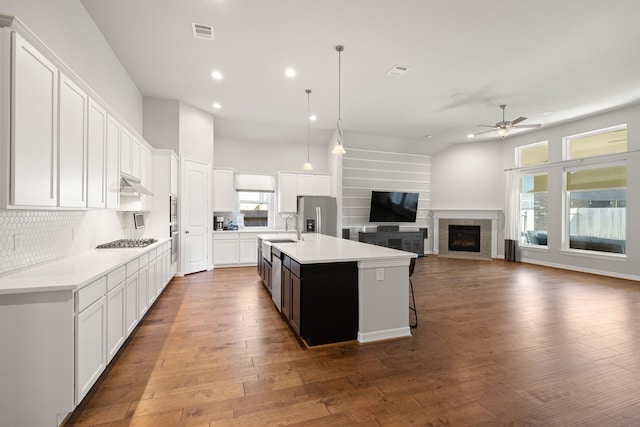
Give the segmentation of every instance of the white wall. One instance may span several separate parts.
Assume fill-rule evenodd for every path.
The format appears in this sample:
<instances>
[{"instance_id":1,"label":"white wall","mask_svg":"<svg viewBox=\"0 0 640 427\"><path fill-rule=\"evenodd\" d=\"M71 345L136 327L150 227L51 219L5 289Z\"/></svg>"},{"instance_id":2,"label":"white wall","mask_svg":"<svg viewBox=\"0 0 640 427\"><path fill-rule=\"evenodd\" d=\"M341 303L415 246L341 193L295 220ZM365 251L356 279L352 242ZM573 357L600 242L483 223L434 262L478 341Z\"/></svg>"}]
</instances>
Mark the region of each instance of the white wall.
<instances>
[{"instance_id":1,"label":"white wall","mask_svg":"<svg viewBox=\"0 0 640 427\"><path fill-rule=\"evenodd\" d=\"M214 148L214 119L212 115L203 111L180 102L179 127L179 155L196 159L213 164Z\"/></svg>"},{"instance_id":2,"label":"white wall","mask_svg":"<svg viewBox=\"0 0 640 427\"><path fill-rule=\"evenodd\" d=\"M32 31L86 83L116 111L132 127L141 135L143 130L142 97L132 80L79 0L0 0L0 13L15 15Z\"/></svg>"},{"instance_id":3,"label":"white wall","mask_svg":"<svg viewBox=\"0 0 640 427\"><path fill-rule=\"evenodd\" d=\"M143 115L144 121L144 131L143 136L147 142L155 148L168 149L172 150L177 153L179 152L179 125L180 105L179 101L144 97L144 111Z\"/></svg>"},{"instance_id":4,"label":"white wall","mask_svg":"<svg viewBox=\"0 0 640 427\"><path fill-rule=\"evenodd\" d=\"M489 141L455 145L432 156L431 167L431 209L443 209L502 210L504 205L504 178L502 158L502 141Z\"/></svg>"},{"instance_id":5,"label":"white wall","mask_svg":"<svg viewBox=\"0 0 640 427\"><path fill-rule=\"evenodd\" d=\"M302 167L307 157L307 144L280 143L240 140L223 137L217 137L215 143L214 167L234 168L237 173L274 174L278 171L284 171L303 172ZM330 173L326 145L310 145L310 161L314 168L313 173Z\"/></svg>"},{"instance_id":6,"label":"white wall","mask_svg":"<svg viewBox=\"0 0 640 427\"><path fill-rule=\"evenodd\" d=\"M433 156L432 161L431 187L432 209L489 209L504 210L505 188L505 170L516 166L515 147L545 141L549 142L549 223L548 227L549 239L548 248L522 248L521 259L526 262L628 278L640 280L640 224L633 219L640 217L640 153L632 153L640 150L640 106L636 105L548 128L509 137L504 140L458 144ZM627 179L627 217L626 258L617 258L595 254L581 255L574 252L562 250L563 197L562 184L563 165L556 163L562 161L563 137L614 126L627 123L628 129ZM504 232L500 223L498 248L501 252Z\"/></svg>"}]
</instances>

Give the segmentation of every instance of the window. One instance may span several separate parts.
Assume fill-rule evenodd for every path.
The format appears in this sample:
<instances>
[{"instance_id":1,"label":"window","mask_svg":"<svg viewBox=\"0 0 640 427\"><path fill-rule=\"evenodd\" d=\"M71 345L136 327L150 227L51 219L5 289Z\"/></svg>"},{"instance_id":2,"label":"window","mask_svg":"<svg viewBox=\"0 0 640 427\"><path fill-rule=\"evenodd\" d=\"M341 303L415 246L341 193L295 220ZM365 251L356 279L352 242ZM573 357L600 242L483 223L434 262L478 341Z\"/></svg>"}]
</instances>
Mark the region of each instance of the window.
<instances>
[{"instance_id":1,"label":"window","mask_svg":"<svg viewBox=\"0 0 640 427\"><path fill-rule=\"evenodd\" d=\"M547 174L538 174L536 175L522 175L520 182L520 219L521 243L527 245L536 245L547 246L548 197L548 178Z\"/></svg>"},{"instance_id":2,"label":"window","mask_svg":"<svg viewBox=\"0 0 640 427\"><path fill-rule=\"evenodd\" d=\"M523 167L542 164L548 162L548 142L544 141L546 142L541 142L516 148L518 158L517 158L519 166Z\"/></svg>"},{"instance_id":3,"label":"window","mask_svg":"<svg viewBox=\"0 0 640 427\"><path fill-rule=\"evenodd\" d=\"M273 192L251 191L238 191L237 194L239 212L244 216L244 223L245 227L268 227L273 217L272 206Z\"/></svg>"},{"instance_id":4,"label":"window","mask_svg":"<svg viewBox=\"0 0 640 427\"><path fill-rule=\"evenodd\" d=\"M625 152L627 151L627 132L626 125L623 125L614 127L586 133L572 136L565 138L566 160L576 159Z\"/></svg>"},{"instance_id":5,"label":"window","mask_svg":"<svg viewBox=\"0 0 640 427\"><path fill-rule=\"evenodd\" d=\"M626 165L617 164L615 165L575 169L565 171L566 175L567 212L568 248L592 251L626 254Z\"/></svg>"}]
</instances>

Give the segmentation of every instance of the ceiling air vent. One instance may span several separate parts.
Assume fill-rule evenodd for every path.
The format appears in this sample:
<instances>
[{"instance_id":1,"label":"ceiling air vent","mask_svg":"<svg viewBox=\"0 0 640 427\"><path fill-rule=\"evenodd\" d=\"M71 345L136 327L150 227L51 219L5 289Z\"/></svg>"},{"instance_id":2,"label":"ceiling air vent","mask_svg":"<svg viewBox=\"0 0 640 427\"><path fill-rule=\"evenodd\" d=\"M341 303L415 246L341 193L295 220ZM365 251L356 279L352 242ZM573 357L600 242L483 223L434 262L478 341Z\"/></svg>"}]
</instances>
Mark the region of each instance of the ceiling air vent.
<instances>
[{"instance_id":1,"label":"ceiling air vent","mask_svg":"<svg viewBox=\"0 0 640 427\"><path fill-rule=\"evenodd\" d=\"M390 69L386 74L389 76L394 77L399 77L405 74L410 68L411 67L406 66L396 65Z\"/></svg>"},{"instance_id":2,"label":"ceiling air vent","mask_svg":"<svg viewBox=\"0 0 640 427\"><path fill-rule=\"evenodd\" d=\"M192 23L194 37L197 38L212 40L214 39L214 35L213 28L211 25L204 24Z\"/></svg>"}]
</instances>

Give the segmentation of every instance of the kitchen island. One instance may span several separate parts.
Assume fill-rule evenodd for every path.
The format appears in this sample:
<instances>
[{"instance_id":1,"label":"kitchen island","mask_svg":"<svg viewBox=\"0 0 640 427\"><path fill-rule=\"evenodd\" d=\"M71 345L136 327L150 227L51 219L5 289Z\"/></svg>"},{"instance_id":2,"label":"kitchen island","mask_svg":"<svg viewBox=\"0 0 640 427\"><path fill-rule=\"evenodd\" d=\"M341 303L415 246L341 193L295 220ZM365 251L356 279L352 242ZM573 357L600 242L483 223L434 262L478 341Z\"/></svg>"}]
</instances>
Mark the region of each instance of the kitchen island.
<instances>
[{"instance_id":1,"label":"kitchen island","mask_svg":"<svg viewBox=\"0 0 640 427\"><path fill-rule=\"evenodd\" d=\"M355 339L363 343L411 336L409 324L409 267L411 258L418 257L413 253L377 246L320 234L308 233L303 235L303 240L294 242L272 242L272 248L282 258L282 307L283 315L305 343L310 346Z\"/></svg>"}]
</instances>

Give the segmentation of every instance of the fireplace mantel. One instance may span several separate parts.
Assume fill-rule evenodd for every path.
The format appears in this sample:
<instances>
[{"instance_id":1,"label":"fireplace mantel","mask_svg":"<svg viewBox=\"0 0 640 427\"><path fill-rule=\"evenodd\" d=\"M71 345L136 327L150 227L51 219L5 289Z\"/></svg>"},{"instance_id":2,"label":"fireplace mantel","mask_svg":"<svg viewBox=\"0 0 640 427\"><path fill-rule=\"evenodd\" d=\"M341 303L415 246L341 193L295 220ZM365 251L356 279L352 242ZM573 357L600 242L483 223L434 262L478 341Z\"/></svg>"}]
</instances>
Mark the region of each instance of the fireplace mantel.
<instances>
[{"instance_id":1,"label":"fireplace mantel","mask_svg":"<svg viewBox=\"0 0 640 427\"><path fill-rule=\"evenodd\" d=\"M434 223L433 232L433 251L435 255L440 253L440 219L481 220L491 220L491 258L498 258L498 221L503 212L500 210L478 210L456 209L441 210L436 209L432 210Z\"/></svg>"}]
</instances>

